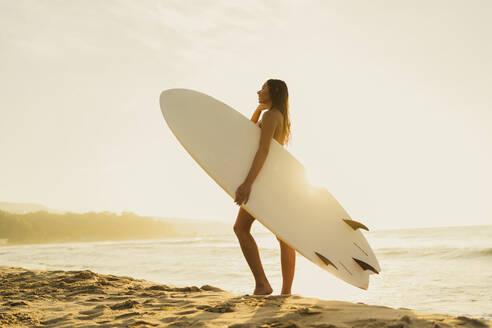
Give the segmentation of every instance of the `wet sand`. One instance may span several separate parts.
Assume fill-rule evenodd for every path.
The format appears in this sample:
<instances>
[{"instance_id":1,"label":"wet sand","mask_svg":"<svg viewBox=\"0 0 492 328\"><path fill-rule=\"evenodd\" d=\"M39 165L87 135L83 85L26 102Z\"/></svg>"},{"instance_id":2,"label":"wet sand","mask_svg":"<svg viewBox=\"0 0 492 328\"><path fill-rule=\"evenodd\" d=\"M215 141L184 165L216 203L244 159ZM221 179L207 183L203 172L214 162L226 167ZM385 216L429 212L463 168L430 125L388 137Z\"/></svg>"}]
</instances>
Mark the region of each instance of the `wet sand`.
<instances>
[{"instance_id":1,"label":"wet sand","mask_svg":"<svg viewBox=\"0 0 492 328\"><path fill-rule=\"evenodd\" d=\"M82 271L56 271L30 270L17 267L0 266L0 327L221 327L240 328L265 327L288 328L304 327L323 328L351 327L356 328L431 328L464 327L481 328L492 327L492 321L461 316L453 316L420 312L404 308L395 309L390 307L347 302L322 300L294 295L289 296L273 295L268 296L236 295L209 285L184 287L170 286L124 276L100 274L88 270Z\"/></svg>"}]
</instances>

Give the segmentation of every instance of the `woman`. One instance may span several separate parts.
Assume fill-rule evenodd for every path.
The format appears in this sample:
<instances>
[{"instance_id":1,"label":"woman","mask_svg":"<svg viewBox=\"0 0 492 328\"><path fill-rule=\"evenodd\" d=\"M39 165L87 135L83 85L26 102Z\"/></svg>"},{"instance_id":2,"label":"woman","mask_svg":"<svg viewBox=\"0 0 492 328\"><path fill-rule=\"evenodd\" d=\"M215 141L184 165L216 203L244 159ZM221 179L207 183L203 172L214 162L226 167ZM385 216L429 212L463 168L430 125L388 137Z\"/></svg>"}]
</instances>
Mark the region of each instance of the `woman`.
<instances>
[{"instance_id":1,"label":"woman","mask_svg":"<svg viewBox=\"0 0 492 328\"><path fill-rule=\"evenodd\" d=\"M261 120L258 124L261 128L261 132L260 143L249 172L244 182L238 187L235 197L235 203L239 205L248 201L252 184L266 160L272 137L282 145L287 143L290 133L290 124L288 108L288 90L284 81L275 79L270 79L263 84L261 91L257 91L258 95L259 104L251 119L255 124L258 120L262 111L266 110ZM254 295L269 295L273 291L265 275L260 259L257 245L250 232L251 226L255 218L241 207L240 208L234 227L235 234L237 235L242 251L254 276L256 284L254 292ZM280 243L281 255L281 263L283 281L281 295L290 295L294 275L295 263L295 250L287 245L277 237Z\"/></svg>"}]
</instances>

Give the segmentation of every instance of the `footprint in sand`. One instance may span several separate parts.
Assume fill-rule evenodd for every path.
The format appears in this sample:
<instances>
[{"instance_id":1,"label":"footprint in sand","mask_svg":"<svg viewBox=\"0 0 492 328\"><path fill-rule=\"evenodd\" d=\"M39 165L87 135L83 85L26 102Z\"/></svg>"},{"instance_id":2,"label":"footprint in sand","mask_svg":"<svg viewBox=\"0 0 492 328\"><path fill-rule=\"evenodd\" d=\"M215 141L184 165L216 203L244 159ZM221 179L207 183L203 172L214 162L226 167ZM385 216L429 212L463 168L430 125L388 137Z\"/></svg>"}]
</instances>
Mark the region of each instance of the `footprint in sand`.
<instances>
[{"instance_id":1,"label":"footprint in sand","mask_svg":"<svg viewBox=\"0 0 492 328\"><path fill-rule=\"evenodd\" d=\"M27 302L23 301L18 300L20 301L8 301L2 304L4 306L8 306L12 307L17 306L27 306L31 305Z\"/></svg>"},{"instance_id":2,"label":"footprint in sand","mask_svg":"<svg viewBox=\"0 0 492 328\"><path fill-rule=\"evenodd\" d=\"M137 301L133 300L128 300L123 302L114 304L109 307L113 310L120 310L127 309L136 308L141 304Z\"/></svg>"},{"instance_id":3,"label":"footprint in sand","mask_svg":"<svg viewBox=\"0 0 492 328\"><path fill-rule=\"evenodd\" d=\"M168 317L160 319L161 322L164 323L170 323L175 321L179 319L181 317L175 316L173 317Z\"/></svg>"},{"instance_id":4,"label":"footprint in sand","mask_svg":"<svg viewBox=\"0 0 492 328\"><path fill-rule=\"evenodd\" d=\"M121 319L130 317L142 314L138 312L128 312L130 313L126 313L116 316L115 319Z\"/></svg>"},{"instance_id":5,"label":"footprint in sand","mask_svg":"<svg viewBox=\"0 0 492 328\"><path fill-rule=\"evenodd\" d=\"M51 325L59 323L65 321L70 320L73 315L73 314L70 313L66 315L61 317L45 320L40 322L41 324L46 325Z\"/></svg>"},{"instance_id":6,"label":"footprint in sand","mask_svg":"<svg viewBox=\"0 0 492 328\"><path fill-rule=\"evenodd\" d=\"M101 304L103 305L98 305L91 309L90 310L80 311L79 314L87 315L91 315L96 313L103 312L106 310L110 309L109 308L107 305Z\"/></svg>"},{"instance_id":7,"label":"footprint in sand","mask_svg":"<svg viewBox=\"0 0 492 328\"><path fill-rule=\"evenodd\" d=\"M175 313L178 315L185 315L192 314L198 312L195 310L187 310L185 311Z\"/></svg>"},{"instance_id":8,"label":"footprint in sand","mask_svg":"<svg viewBox=\"0 0 492 328\"><path fill-rule=\"evenodd\" d=\"M140 320L135 322L134 321L133 326L137 326L141 325L148 326L148 325L153 326L157 326L160 324L156 323L152 323L142 320Z\"/></svg>"},{"instance_id":9,"label":"footprint in sand","mask_svg":"<svg viewBox=\"0 0 492 328\"><path fill-rule=\"evenodd\" d=\"M80 320L91 320L100 316L104 314L104 311L101 312L99 312L91 315L83 316L74 317L77 319Z\"/></svg>"},{"instance_id":10,"label":"footprint in sand","mask_svg":"<svg viewBox=\"0 0 492 328\"><path fill-rule=\"evenodd\" d=\"M83 320L90 320L98 317L101 316L106 313L109 309L110 308L106 305L98 305L93 308L89 310L81 311L78 313L84 315L76 317L76 319Z\"/></svg>"},{"instance_id":11,"label":"footprint in sand","mask_svg":"<svg viewBox=\"0 0 492 328\"><path fill-rule=\"evenodd\" d=\"M107 296L106 300L127 300L131 298L132 297L126 296L113 295L108 297Z\"/></svg>"},{"instance_id":12,"label":"footprint in sand","mask_svg":"<svg viewBox=\"0 0 492 328\"><path fill-rule=\"evenodd\" d=\"M202 305L197 306L196 308L199 309L214 313L219 313L234 312L235 310L235 304L231 302L223 302L225 303L218 304L214 306Z\"/></svg>"}]
</instances>

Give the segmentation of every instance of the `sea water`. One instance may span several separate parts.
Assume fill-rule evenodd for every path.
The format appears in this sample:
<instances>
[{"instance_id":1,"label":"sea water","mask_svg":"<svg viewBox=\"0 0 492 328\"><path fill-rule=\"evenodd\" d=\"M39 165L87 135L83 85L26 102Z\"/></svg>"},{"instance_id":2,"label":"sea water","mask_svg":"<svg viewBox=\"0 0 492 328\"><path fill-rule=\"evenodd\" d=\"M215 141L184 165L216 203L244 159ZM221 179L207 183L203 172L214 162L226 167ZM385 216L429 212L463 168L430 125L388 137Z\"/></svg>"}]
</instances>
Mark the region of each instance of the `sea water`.
<instances>
[{"instance_id":1,"label":"sea water","mask_svg":"<svg viewBox=\"0 0 492 328\"><path fill-rule=\"evenodd\" d=\"M296 268L292 293L327 300L340 300L398 308L403 307L425 312L472 316L492 319L492 226L470 226L466 227L447 227L363 232L373 249L380 263L382 270L379 275L371 275L369 289L363 290L345 283L312 263L297 252ZM253 277L245 260L236 237L231 229L231 234L196 237L109 242L98 242L9 246L0 246L0 265L23 267L29 269L68 270L91 270L99 273L121 275L177 286L192 286L213 285L237 294L252 294L254 287ZM279 245L274 235L266 231L252 232L258 245L265 272L276 294L280 293L282 282Z\"/></svg>"}]
</instances>

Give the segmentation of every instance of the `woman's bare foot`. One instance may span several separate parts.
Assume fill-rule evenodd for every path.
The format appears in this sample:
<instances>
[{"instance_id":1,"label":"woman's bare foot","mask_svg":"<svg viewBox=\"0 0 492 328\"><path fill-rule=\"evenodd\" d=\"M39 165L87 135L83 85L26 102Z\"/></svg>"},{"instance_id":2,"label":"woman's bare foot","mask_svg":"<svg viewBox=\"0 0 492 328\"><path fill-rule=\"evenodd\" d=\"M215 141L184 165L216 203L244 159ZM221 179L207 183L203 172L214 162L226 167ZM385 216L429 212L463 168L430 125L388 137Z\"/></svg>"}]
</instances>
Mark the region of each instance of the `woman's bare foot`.
<instances>
[{"instance_id":1,"label":"woman's bare foot","mask_svg":"<svg viewBox=\"0 0 492 328\"><path fill-rule=\"evenodd\" d=\"M269 284L267 285L260 285L262 286L257 285L255 289L253 294L256 295L270 295L273 291L273 290Z\"/></svg>"}]
</instances>

